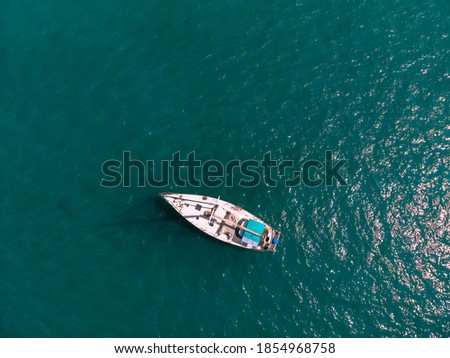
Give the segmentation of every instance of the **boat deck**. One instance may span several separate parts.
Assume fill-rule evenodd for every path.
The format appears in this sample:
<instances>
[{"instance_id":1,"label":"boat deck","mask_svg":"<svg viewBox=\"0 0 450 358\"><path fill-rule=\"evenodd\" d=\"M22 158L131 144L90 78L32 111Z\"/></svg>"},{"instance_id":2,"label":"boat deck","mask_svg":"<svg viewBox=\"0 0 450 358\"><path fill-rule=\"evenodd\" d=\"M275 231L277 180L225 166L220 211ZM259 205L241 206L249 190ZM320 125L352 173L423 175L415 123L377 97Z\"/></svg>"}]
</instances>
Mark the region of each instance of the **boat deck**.
<instances>
[{"instance_id":1,"label":"boat deck","mask_svg":"<svg viewBox=\"0 0 450 358\"><path fill-rule=\"evenodd\" d=\"M163 198L179 212L183 217L205 233L222 241L245 248L261 251L276 251L276 247L279 239L280 233L245 210L240 207L219 199L216 199L205 196L167 193L169 194L162 194Z\"/></svg>"}]
</instances>

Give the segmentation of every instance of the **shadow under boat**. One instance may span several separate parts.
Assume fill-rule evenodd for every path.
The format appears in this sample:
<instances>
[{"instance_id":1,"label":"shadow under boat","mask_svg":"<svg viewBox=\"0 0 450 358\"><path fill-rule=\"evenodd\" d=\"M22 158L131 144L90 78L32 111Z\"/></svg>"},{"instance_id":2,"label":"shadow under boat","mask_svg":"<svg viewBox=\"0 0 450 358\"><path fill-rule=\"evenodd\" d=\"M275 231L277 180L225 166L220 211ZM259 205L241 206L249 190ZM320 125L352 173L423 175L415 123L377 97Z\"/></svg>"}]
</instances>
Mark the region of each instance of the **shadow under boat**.
<instances>
[{"instance_id":1,"label":"shadow under boat","mask_svg":"<svg viewBox=\"0 0 450 358\"><path fill-rule=\"evenodd\" d=\"M152 197L146 199L144 202L133 207L116 216L113 222L103 223L98 226L108 227L111 226L123 226L137 224L144 224L157 223L167 221L181 221L178 214L173 212L159 196Z\"/></svg>"}]
</instances>

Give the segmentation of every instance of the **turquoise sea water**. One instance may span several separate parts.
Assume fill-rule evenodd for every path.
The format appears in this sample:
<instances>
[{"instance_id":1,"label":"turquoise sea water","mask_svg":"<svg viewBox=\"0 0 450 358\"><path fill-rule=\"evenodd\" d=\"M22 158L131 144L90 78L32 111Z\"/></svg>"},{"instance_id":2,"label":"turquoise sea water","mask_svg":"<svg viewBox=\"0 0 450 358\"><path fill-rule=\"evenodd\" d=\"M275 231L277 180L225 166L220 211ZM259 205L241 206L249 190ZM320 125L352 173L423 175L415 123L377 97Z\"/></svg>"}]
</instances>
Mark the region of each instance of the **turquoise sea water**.
<instances>
[{"instance_id":1,"label":"turquoise sea water","mask_svg":"<svg viewBox=\"0 0 450 358\"><path fill-rule=\"evenodd\" d=\"M0 156L2 165L0 208L0 337L306 337L447 337L450 333L450 181L450 4L447 0L405 1L220 1L25 1L1 0L0 5ZM277 186L198 188L138 188L135 181L130 188L100 188L102 162L111 158L121 159L123 150L131 150L134 158L164 160L178 150L184 155L194 150L199 159L259 159L269 150L276 159L322 159L327 148L349 161L342 172L350 185L314 188ZM158 198L159 191L190 192L220 197L243 206L283 231L277 254L255 253L219 243L202 235L170 211Z\"/></svg>"}]
</instances>

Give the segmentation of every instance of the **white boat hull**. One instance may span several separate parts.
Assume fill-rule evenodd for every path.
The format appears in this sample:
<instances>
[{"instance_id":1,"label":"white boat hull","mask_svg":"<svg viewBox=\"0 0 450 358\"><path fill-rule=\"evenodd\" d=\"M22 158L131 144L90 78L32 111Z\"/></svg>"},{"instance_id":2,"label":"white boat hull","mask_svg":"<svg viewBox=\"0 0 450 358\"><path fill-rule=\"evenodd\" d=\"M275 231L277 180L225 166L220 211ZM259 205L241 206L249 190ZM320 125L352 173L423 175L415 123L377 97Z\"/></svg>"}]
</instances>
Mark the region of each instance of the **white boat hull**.
<instances>
[{"instance_id":1,"label":"white boat hull","mask_svg":"<svg viewBox=\"0 0 450 358\"><path fill-rule=\"evenodd\" d=\"M188 221L203 232L221 241L244 248L259 251L270 251L275 252L279 240L280 232L274 229L247 211L240 207L222 200L205 196L189 194L161 193L161 196L181 215Z\"/></svg>"}]
</instances>

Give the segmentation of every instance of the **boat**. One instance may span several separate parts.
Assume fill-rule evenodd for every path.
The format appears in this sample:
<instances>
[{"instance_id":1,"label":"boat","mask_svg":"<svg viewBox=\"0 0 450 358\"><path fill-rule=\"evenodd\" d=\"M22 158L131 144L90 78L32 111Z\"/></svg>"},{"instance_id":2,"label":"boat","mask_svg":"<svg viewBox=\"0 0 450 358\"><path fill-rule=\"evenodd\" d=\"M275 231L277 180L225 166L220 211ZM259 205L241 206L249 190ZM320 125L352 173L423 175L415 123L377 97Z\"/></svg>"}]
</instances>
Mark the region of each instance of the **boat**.
<instances>
[{"instance_id":1,"label":"boat","mask_svg":"<svg viewBox=\"0 0 450 358\"><path fill-rule=\"evenodd\" d=\"M278 244L281 233L241 207L217 198L206 196L190 194L160 193L161 197L175 209L179 214L196 227L210 236L223 242L243 248L258 251L264 251L275 252Z\"/></svg>"}]
</instances>

